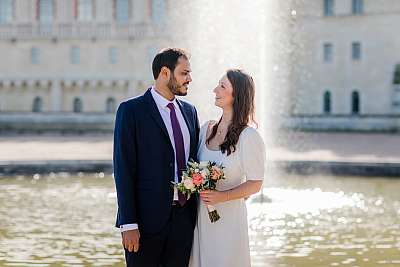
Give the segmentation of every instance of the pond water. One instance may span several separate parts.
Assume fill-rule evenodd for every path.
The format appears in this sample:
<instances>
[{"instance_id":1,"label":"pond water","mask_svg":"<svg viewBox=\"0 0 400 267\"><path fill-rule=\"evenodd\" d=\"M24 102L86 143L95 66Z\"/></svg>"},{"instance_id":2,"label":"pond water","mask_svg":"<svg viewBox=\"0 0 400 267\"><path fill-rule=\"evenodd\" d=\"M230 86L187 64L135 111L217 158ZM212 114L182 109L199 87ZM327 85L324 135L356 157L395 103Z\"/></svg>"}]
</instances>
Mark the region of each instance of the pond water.
<instances>
[{"instance_id":1,"label":"pond water","mask_svg":"<svg viewBox=\"0 0 400 267\"><path fill-rule=\"evenodd\" d=\"M400 266L400 180L381 178L318 176L301 176L282 174L265 181L263 196L258 195L248 200L248 215L252 266L278 267L289 266ZM101 174L71 176L67 174L60 174L44 176L0 178L0 266L124 266L121 242L118 230L113 227L116 213L116 197L112 176Z\"/></svg>"}]
</instances>

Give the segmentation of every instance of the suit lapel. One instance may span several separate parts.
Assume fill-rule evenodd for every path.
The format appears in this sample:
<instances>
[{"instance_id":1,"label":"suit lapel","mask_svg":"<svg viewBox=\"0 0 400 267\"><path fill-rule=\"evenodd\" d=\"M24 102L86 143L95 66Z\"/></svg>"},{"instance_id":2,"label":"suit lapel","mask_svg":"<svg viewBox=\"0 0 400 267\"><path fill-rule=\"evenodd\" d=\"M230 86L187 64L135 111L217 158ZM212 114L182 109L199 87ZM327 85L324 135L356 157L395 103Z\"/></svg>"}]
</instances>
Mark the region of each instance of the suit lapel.
<instances>
[{"instance_id":1,"label":"suit lapel","mask_svg":"<svg viewBox=\"0 0 400 267\"><path fill-rule=\"evenodd\" d=\"M150 88L144 95L148 105L147 105L150 114L153 119L159 127L163 133L164 136L171 145L172 146L167 129L160 114L156 104L150 92L151 88Z\"/></svg>"},{"instance_id":2,"label":"suit lapel","mask_svg":"<svg viewBox=\"0 0 400 267\"><path fill-rule=\"evenodd\" d=\"M190 111L188 111L182 103L177 99L178 106L180 107L181 112L183 116L189 131L190 137L190 151L192 151L193 144L195 143L195 131L194 126L191 121L189 115L190 115Z\"/></svg>"},{"instance_id":3,"label":"suit lapel","mask_svg":"<svg viewBox=\"0 0 400 267\"><path fill-rule=\"evenodd\" d=\"M151 94L151 88L145 93L144 98L146 99L149 112L151 116L161 130L168 143L172 146L170 138L166 127L157 107L157 105L154 100ZM195 134L195 127L190 118L191 112L192 111L188 110L177 98L177 102L185 121L189 131L190 139L190 151L192 152L195 147L196 143Z\"/></svg>"}]
</instances>

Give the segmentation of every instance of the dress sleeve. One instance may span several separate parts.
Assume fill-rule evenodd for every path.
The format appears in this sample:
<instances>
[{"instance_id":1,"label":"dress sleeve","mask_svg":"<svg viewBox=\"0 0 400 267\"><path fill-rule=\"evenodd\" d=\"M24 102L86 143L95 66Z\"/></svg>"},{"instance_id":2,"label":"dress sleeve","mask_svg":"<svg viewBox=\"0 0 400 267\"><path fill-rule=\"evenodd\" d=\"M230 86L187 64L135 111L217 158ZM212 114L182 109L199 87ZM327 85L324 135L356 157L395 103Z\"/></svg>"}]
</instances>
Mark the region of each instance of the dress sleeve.
<instances>
[{"instance_id":1,"label":"dress sleeve","mask_svg":"<svg viewBox=\"0 0 400 267\"><path fill-rule=\"evenodd\" d=\"M198 150L198 152L203 144L204 144L206 136L209 123L209 121L206 122L201 126L199 136Z\"/></svg>"},{"instance_id":2,"label":"dress sleeve","mask_svg":"<svg viewBox=\"0 0 400 267\"><path fill-rule=\"evenodd\" d=\"M242 131L240 138L240 160L242 169L247 180L264 180L265 168L266 155L265 152L265 145L261 136L255 128L249 127Z\"/></svg>"}]
</instances>

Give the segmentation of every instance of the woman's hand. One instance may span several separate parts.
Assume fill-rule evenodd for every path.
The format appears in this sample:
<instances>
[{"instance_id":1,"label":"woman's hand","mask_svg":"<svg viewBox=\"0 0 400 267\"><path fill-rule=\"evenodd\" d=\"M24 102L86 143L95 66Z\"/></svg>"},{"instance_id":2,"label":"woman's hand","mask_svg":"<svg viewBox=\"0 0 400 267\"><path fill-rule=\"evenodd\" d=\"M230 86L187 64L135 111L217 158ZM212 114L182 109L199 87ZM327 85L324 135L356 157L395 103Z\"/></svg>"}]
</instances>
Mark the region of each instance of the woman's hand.
<instances>
[{"instance_id":1,"label":"woman's hand","mask_svg":"<svg viewBox=\"0 0 400 267\"><path fill-rule=\"evenodd\" d=\"M203 202L208 205L214 205L223 202L227 201L227 193L222 191L212 190L205 190L200 192L200 197Z\"/></svg>"}]
</instances>

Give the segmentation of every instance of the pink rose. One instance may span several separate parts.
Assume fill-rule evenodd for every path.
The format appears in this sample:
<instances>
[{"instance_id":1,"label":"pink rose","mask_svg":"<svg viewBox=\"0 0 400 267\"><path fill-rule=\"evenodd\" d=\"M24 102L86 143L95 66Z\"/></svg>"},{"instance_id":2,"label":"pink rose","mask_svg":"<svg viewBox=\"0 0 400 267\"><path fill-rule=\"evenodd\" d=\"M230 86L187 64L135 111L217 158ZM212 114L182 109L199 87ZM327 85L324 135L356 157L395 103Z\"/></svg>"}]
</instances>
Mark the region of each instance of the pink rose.
<instances>
[{"instance_id":1,"label":"pink rose","mask_svg":"<svg viewBox=\"0 0 400 267\"><path fill-rule=\"evenodd\" d=\"M192 178L193 182L194 185L198 186L202 184L204 179L202 175L198 173L194 173L196 174L193 174Z\"/></svg>"},{"instance_id":2,"label":"pink rose","mask_svg":"<svg viewBox=\"0 0 400 267\"><path fill-rule=\"evenodd\" d=\"M212 168L212 172L211 179L214 180L218 180L222 174L221 170L218 167L214 166Z\"/></svg>"}]
</instances>

